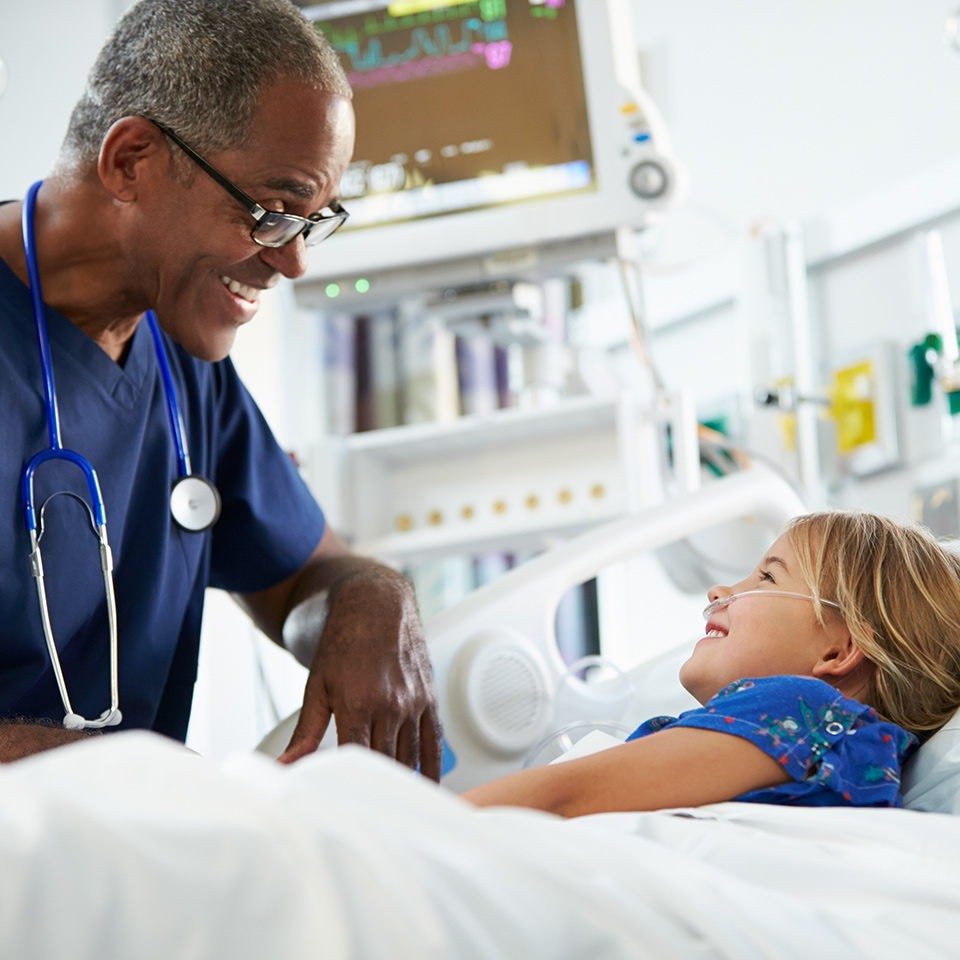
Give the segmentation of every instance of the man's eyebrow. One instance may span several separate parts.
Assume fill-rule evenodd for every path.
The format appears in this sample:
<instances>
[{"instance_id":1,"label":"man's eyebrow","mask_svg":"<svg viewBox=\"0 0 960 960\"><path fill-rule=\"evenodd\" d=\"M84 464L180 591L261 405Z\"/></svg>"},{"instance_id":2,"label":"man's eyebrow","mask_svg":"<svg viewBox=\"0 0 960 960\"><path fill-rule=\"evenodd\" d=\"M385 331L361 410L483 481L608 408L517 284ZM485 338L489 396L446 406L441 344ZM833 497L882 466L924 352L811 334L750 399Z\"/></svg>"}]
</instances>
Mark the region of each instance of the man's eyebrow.
<instances>
[{"instance_id":1,"label":"man's eyebrow","mask_svg":"<svg viewBox=\"0 0 960 960\"><path fill-rule=\"evenodd\" d=\"M763 563L768 566L776 564L780 565L784 571L788 571L787 565L782 558L773 555L769 555L764 558Z\"/></svg>"},{"instance_id":2,"label":"man's eyebrow","mask_svg":"<svg viewBox=\"0 0 960 960\"><path fill-rule=\"evenodd\" d=\"M271 190L277 190L304 200L310 200L316 197L318 190L316 184L311 182L292 178L272 178L262 182L262 187Z\"/></svg>"}]
</instances>

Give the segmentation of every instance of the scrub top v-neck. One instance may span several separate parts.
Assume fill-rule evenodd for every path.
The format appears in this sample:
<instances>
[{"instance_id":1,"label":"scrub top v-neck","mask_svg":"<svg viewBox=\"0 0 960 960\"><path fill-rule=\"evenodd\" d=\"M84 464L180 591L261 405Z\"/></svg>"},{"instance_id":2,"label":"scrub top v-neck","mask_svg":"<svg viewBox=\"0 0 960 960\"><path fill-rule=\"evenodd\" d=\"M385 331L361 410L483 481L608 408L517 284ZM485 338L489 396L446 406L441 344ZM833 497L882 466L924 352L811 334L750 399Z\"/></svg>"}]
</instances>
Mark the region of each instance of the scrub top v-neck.
<instances>
[{"instance_id":1,"label":"scrub top v-neck","mask_svg":"<svg viewBox=\"0 0 960 960\"><path fill-rule=\"evenodd\" d=\"M185 735L195 675L204 590L209 585L241 593L267 588L298 570L323 535L323 514L275 439L229 360L212 364L194 359L163 335L175 388L181 400L194 471L213 480L220 489L224 509L214 530L198 534L181 531L170 518L169 493L177 474L177 459L150 332L145 323L138 325L122 368L69 320L48 307L46 315L59 404L63 445L81 453L97 470L109 523L118 611L123 727L149 728L182 739ZM45 408L29 290L0 259L0 507L12 533L0 547L0 716L48 717L58 723L64 714L47 653L28 561L29 545L20 507L19 475L26 460L47 445ZM78 713L95 717L109 700L106 612L95 541L79 527L85 522L80 506L60 496L50 503L50 524L42 545L51 617L67 682ZM86 494L81 474L53 461L37 477L37 502L60 489Z\"/></svg>"}]
</instances>

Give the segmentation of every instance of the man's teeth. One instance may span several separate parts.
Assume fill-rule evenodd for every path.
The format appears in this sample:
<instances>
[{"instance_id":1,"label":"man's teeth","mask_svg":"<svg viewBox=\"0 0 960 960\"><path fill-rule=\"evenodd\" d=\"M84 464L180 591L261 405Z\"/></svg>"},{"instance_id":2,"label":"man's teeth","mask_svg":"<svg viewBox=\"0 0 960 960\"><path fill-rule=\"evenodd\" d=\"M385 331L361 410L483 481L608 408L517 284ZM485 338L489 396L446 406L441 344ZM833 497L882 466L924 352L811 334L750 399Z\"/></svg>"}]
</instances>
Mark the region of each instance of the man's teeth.
<instances>
[{"instance_id":1,"label":"man's teeth","mask_svg":"<svg viewBox=\"0 0 960 960\"><path fill-rule=\"evenodd\" d=\"M221 276L220 280L231 292L250 302L256 302L260 291L256 288L242 284L226 276Z\"/></svg>"}]
</instances>

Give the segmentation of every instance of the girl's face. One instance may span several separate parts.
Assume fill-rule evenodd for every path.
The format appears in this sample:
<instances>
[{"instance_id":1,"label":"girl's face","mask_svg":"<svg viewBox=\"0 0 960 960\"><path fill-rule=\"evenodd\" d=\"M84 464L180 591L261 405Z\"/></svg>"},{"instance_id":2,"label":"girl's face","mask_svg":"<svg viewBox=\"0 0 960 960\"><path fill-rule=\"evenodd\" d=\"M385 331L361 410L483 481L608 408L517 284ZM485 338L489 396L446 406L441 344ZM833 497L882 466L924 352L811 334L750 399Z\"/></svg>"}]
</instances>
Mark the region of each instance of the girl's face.
<instances>
[{"instance_id":1,"label":"girl's face","mask_svg":"<svg viewBox=\"0 0 960 960\"><path fill-rule=\"evenodd\" d=\"M703 705L734 680L780 675L813 675L817 664L829 658L833 642L845 627L839 619L826 614L826 628L818 624L812 600L761 594L767 591L787 591L810 597L810 590L801 577L795 553L786 534L778 539L751 575L733 586L713 586L708 593L710 601L747 591L758 591L719 608L710 616L705 633L680 671L681 684Z\"/></svg>"}]
</instances>

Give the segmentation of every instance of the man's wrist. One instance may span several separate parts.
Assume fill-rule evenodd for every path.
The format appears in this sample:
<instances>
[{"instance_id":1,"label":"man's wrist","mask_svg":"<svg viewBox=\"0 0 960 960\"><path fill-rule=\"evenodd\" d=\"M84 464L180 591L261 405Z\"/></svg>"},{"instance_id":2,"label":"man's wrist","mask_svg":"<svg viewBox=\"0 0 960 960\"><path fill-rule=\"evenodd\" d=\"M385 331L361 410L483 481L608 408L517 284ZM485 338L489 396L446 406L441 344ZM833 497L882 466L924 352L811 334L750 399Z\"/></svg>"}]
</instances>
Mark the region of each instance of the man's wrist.
<instances>
[{"instance_id":1,"label":"man's wrist","mask_svg":"<svg viewBox=\"0 0 960 960\"><path fill-rule=\"evenodd\" d=\"M10 720L0 720L0 762L10 762L94 736L99 735L99 731L77 730L69 730L50 721L25 718L18 718Z\"/></svg>"}]
</instances>

